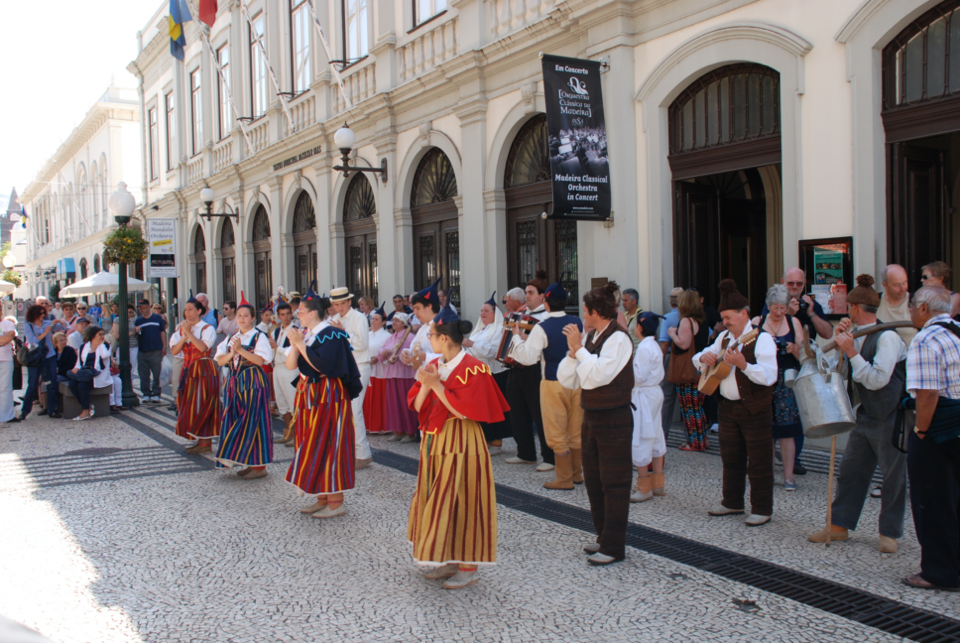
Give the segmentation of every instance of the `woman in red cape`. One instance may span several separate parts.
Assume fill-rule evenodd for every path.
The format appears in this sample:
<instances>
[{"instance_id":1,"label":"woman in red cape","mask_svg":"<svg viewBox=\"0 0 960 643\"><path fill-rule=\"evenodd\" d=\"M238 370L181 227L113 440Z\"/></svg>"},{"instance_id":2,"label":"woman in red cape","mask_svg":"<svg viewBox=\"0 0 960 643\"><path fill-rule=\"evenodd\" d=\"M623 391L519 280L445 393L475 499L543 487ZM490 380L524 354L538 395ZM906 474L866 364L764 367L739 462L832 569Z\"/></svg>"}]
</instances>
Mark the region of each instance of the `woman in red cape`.
<instances>
[{"instance_id":1,"label":"woman in red cape","mask_svg":"<svg viewBox=\"0 0 960 643\"><path fill-rule=\"evenodd\" d=\"M408 394L409 407L418 412L420 429L423 435L417 485L409 513L408 540L412 543L414 560L431 566L424 576L431 579L445 579L444 588L458 589L478 582L478 566L496 563L497 520L496 499L491 463L480 422L500 422L509 408L487 366L464 351L460 344L472 328L471 322L460 320L450 307L444 307L434 320L428 335L433 352L442 356L425 365L417 374L417 382Z\"/></svg>"}]
</instances>

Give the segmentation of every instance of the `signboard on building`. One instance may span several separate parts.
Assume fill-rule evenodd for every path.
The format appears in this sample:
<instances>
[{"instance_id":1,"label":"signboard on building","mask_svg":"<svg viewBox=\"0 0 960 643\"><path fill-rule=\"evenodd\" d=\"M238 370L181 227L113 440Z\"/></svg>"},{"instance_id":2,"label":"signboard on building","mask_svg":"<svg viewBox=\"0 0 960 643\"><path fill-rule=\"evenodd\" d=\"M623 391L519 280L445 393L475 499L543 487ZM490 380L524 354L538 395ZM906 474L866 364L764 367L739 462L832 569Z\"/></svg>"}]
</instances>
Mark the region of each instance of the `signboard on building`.
<instances>
[{"instance_id":1,"label":"signboard on building","mask_svg":"<svg viewBox=\"0 0 960 643\"><path fill-rule=\"evenodd\" d=\"M177 278L176 253L176 218L153 218L147 220L146 224L148 248L148 278Z\"/></svg>"},{"instance_id":2,"label":"signboard on building","mask_svg":"<svg viewBox=\"0 0 960 643\"><path fill-rule=\"evenodd\" d=\"M546 55L541 55L546 107L547 141L553 190L553 211L550 217L555 219L606 220L611 216L611 188L600 74L601 62Z\"/></svg>"}]
</instances>

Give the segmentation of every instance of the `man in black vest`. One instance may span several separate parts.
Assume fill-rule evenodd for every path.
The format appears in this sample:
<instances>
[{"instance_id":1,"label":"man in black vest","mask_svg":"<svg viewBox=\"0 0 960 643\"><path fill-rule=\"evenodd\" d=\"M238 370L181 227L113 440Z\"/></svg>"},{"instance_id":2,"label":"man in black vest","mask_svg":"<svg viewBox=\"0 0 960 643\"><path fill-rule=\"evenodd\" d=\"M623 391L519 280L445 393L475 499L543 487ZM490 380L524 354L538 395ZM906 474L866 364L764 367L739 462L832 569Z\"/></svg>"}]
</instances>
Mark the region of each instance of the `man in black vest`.
<instances>
[{"instance_id":1,"label":"man in black vest","mask_svg":"<svg viewBox=\"0 0 960 643\"><path fill-rule=\"evenodd\" d=\"M897 552L897 540L902 534L906 503L906 456L893 445L892 438L899 403L905 392L907 348L896 330L888 330L854 339L851 334L852 326L862 329L878 324L877 311L881 299L873 287L874 279L869 275L859 275L856 286L847 297L849 317L841 321L836 330L837 347L848 358L852 380L860 401L857 411L857 426L850 434L840 468L837 494L833 502L831 525L807 537L810 542L825 542L829 531L831 540L841 541L849 538L848 530L856 528L876 468L879 463L883 478L879 527L879 548L882 553Z\"/></svg>"},{"instance_id":2,"label":"man in black vest","mask_svg":"<svg viewBox=\"0 0 960 643\"><path fill-rule=\"evenodd\" d=\"M767 332L754 335L748 309L749 301L738 291L734 280L720 281L721 295L719 309L725 328L713 344L692 358L695 366L702 372L722 361L732 367L727 375L719 384L719 443L723 469L723 501L707 512L714 516L744 513L745 476L750 478L752 511L746 520L747 526L758 526L770 522L773 506L773 463L772 418L773 387L778 378L775 342Z\"/></svg>"},{"instance_id":3,"label":"man in black vest","mask_svg":"<svg viewBox=\"0 0 960 643\"><path fill-rule=\"evenodd\" d=\"M630 364L633 353L633 341L617 323L616 283L611 282L592 290L583 297L583 324L588 330L585 338L575 324L564 326L563 333L567 339L569 353L558 366L557 379L566 389L581 388L581 404L584 410L581 440L584 478L597 538L596 542L584 547L591 565L605 565L625 559L625 540L633 471L632 455L633 417L631 402L634 377Z\"/></svg>"}]
</instances>

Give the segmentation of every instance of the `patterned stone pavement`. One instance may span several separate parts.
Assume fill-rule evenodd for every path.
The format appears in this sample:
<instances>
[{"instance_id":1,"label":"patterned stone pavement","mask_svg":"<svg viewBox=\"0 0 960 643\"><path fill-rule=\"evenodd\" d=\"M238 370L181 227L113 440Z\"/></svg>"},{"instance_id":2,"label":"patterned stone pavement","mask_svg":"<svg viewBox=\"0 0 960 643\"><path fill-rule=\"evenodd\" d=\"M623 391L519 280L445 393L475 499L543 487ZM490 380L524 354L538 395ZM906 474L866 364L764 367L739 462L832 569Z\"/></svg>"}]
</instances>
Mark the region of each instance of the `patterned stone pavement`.
<instances>
[{"instance_id":1,"label":"patterned stone pavement","mask_svg":"<svg viewBox=\"0 0 960 643\"><path fill-rule=\"evenodd\" d=\"M412 475L378 463L358 473L359 487L348 496L348 516L327 523L298 513L304 502L282 478L293 451L279 446L269 477L247 483L213 467L208 459L183 455L165 405L77 424L35 417L0 429L0 613L61 642L168 641L513 641L895 641L901 638L801 603L633 548L624 562L605 568L590 568L579 550L590 534L517 510L500 506L499 562L473 587L451 593L420 576L405 541L407 511L415 482ZM868 500L862 527L853 540L826 548L806 543L803 536L823 523L827 477L814 473L802 478L800 490L790 495L777 488L775 521L760 529L747 529L738 518L706 518L705 509L718 498L720 463L716 455L683 453L671 448L667 460L667 497L631 507L632 522L835 581L954 618L960 618L955 597L905 588L897 580L915 570L919 553L910 525L897 555L880 557L874 526L879 500ZM524 465L507 465L499 455L494 460L497 483L559 501L574 509L588 506L582 487L572 492L546 491L539 486L550 477ZM417 446L370 437L374 448L417 458Z\"/></svg>"}]
</instances>

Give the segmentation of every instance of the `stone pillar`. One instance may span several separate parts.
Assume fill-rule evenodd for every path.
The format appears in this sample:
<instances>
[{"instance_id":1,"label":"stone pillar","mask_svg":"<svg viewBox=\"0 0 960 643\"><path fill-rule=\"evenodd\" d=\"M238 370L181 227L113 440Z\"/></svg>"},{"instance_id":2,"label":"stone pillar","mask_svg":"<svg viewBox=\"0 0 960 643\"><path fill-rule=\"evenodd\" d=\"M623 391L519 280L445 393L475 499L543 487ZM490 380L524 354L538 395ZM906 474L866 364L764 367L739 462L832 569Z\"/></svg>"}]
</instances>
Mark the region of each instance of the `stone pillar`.
<instances>
[{"instance_id":1,"label":"stone pillar","mask_svg":"<svg viewBox=\"0 0 960 643\"><path fill-rule=\"evenodd\" d=\"M276 176L269 181L269 198L271 206L269 213L271 232L271 270L272 282L269 286L269 295L275 294L279 285L284 285L288 290L291 281L293 260L292 253L292 235L287 231L285 223L283 195L283 176Z\"/></svg>"},{"instance_id":2,"label":"stone pillar","mask_svg":"<svg viewBox=\"0 0 960 643\"><path fill-rule=\"evenodd\" d=\"M493 278L493 285L499 294L498 303L510 288L508 271L506 211L505 191L500 188L491 189L483 192L485 210L484 235L484 243L488 251L485 255L488 261L487 271Z\"/></svg>"},{"instance_id":3,"label":"stone pillar","mask_svg":"<svg viewBox=\"0 0 960 643\"><path fill-rule=\"evenodd\" d=\"M492 248L485 243L487 236L487 216L483 192L483 180L486 162L486 98L480 93L463 101L454 111L461 123L462 179L458 184L458 196L462 197L459 226L461 279L461 308L466 311L476 311L496 287L496 271L491 254Z\"/></svg>"},{"instance_id":4,"label":"stone pillar","mask_svg":"<svg viewBox=\"0 0 960 643\"><path fill-rule=\"evenodd\" d=\"M315 207L317 238L317 249L318 257L317 274L311 277L317 280L317 293L323 293L325 288L329 293L329 284L333 282L335 275L333 267L336 254L334 242L330 233L331 225L335 218L336 203L331 189L331 185L333 181L331 168L333 164L331 155L324 145L324 151L317 159L314 166L317 196Z\"/></svg>"},{"instance_id":5,"label":"stone pillar","mask_svg":"<svg viewBox=\"0 0 960 643\"><path fill-rule=\"evenodd\" d=\"M403 274L396 269L399 243L398 231L392 220L394 210L398 177L397 173L396 134L391 128L375 138L373 144L376 150L376 158L370 160L376 167L384 157L388 163L387 184L383 183L379 174L368 174L376 199L378 286L381 301L387 300L395 294L403 291Z\"/></svg>"}]
</instances>

